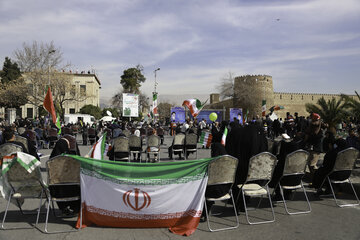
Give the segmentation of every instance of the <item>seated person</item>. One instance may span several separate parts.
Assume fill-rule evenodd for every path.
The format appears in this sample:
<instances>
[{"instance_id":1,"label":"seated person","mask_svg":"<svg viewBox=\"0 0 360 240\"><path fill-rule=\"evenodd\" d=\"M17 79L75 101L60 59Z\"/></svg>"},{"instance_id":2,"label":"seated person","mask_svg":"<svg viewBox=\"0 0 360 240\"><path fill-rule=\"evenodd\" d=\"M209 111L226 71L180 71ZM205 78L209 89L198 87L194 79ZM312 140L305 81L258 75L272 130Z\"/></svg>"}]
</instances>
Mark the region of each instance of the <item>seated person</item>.
<instances>
[{"instance_id":1,"label":"seated person","mask_svg":"<svg viewBox=\"0 0 360 240\"><path fill-rule=\"evenodd\" d=\"M313 187L317 189L317 193L318 195L323 193L322 188L324 183L327 184L323 187L325 187L325 193L329 193L329 186L327 181L325 181L325 180L329 173L333 170L337 156L338 152L339 152L347 148L346 142L345 140L340 138L341 139L334 140L336 139L332 136L330 139L326 140L326 141L328 145L328 150L324 157L324 160L322 165L314 174L312 185ZM342 177L342 175L347 174L347 173L340 172L336 174L338 177Z\"/></svg>"},{"instance_id":2,"label":"seated person","mask_svg":"<svg viewBox=\"0 0 360 240\"><path fill-rule=\"evenodd\" d=\"M149 160L150 158L150 153L148 152L157 152L161 150L157 147L151 146L153 147L147 147L146 152L147 150L147 156ZM156 135L156 130L157 129L153 128L152 127L150 135ZM158 154L156 153L154 153L154 158L153 162L159 161L158 160Z\"/></svg>"},{"instance_id":3,"label":"seated person","mask_svg":"<svg viewBox=\"0 0 360 240\"><path fill-rule=\"evenodd\" d=\"M125 159L120 161L128 161L129 153L127 152L115 152L115 148L116 147L112 146L110 148L109 146L109 151L107 153L108 158L109 156L109 160L115 160L115 158L118 159ZM125 135L121 132L118 137L125 137Z\"/></svg>"},{"instance_id":4,"label":"seated person","mask_svg":"<svg viewBox=\"0 0 360 240\"><path fill-rule=\"evenodd\" d=\"M22 152L27 153L26 148L23 143L16 141L15 140L15 134L14 130L13 130L9 127L5 129L2 134L4 139L5 143L11 143L19 146L22 147Z\"/></svg>"},{"instance_id":5,"label":"seated person","mask_svg":"<svg viewBox=\"0 0 360 240\"><path fill-rule=\"evenodd\" d=\"M140 161L142 149L142 141L140 135L140 130L136 129L134 132L134 135L140 138L140 142L141 146L139 147L130 147L130 151L140 151L140 152L137 157L137 160ZM136 157L136 153L133 153L134 160Z\"/></svg>"},{"instance_id":6,"label":"seated person","mask_svg":"<svg viewBox=\"0 0 360 240\"><path fill-rule=\"evenodd\" d=\"M72 216L80 211L80 200L74 200L76 201L62 202L57 202L58 208L62 211L63 215L70 216ZM50 159L56 156L63 154L63 153L68 154L72 154L70 148L70 143L68 139L64 136L56 142L54 148L51 153L50 158ZM64 195L66 195L65 191L79 191L81 190L77 188L72 190L68 188L64 187L63 189L57 189L60 191L64 191ZM77 152L77 154L75 154L80 156L80 152Z\"/></svg>"},{"instance_id":7,"label":"seated person","mask_svg":"<svg viewBox=\"0 0 360 240\"><path fill-rule=\"evenodd\" d=\"M174 137L172 144L168 149L169 159L173 159L173 149L182 149L184 146L175 145L174 147L175 134ZM176 130L176 135L181 134L183 134L184 135L178 127ZM181 152L177 152L176 154L179 154L179 158L181 159Z\"/></svg>"},{"instance_id":8,"label":"seated person","mask_svg":"<svg viewBox=\"0 0 360 240\"><path fill-rule=\"evenodd\" d=\"M269 187L274 188L275 190L275 194L277 194L273 197L277 200L281 200L280 190L278 186L278 184L280 181L282 177L285 165L285 160L287 155L297 150L301 149L302 143L302 139L300 134L296 135L295 139L291 139L287 134L282 134L283 138L283 139L280 144L280 152L278 156L277 157L278 161L276 165L270 182L269 183ZM285 198L289 198L291 194L291 190L284 190L284 196ZM292 179L287 179L289 182L286 184L292 185L291 182ZM293 180L297 182L297 178Z\"/></svg>"}]
</instances>

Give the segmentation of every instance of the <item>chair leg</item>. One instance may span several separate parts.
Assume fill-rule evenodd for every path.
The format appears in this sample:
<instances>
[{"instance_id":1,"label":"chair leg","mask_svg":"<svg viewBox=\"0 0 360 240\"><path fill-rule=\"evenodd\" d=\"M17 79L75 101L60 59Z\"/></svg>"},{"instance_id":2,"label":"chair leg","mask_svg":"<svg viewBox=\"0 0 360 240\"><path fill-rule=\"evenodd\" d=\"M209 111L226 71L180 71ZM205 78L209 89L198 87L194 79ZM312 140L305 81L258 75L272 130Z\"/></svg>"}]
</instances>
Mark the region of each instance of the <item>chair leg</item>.
<instances>
[{"instance_id":1,"label":"chair leg","mask_svg":"<svg viewBox=\"0 0 360 240\"><path fill-rule=\"evenodd\" d=\"M329 183L333 196L334 199L337 206L342 208L343 207L347 207L356 206L360 205L360 202L355 190L351 181L350 178L348 179L353 191L357 201L357 203L347 204L339 204L337 199L336 196L336 195L332 186L332 185L331 181L329 177L327 177L327 179Z\"/></svg>"},{"instance_id":2,"label":"chair leg","mask_svg":"<svg viewBox=\"0 0 360 240\"><path fill-rule=\"evenodd\" d=\"M280 184L279 182L279 185L280 191L282 199L284 204L285 210L289 215L293 215L302 214L310 213L312 209L311 210L311 206L309 200L307 196L306 191L303 185L303 183L301 180L301 187L303 190L303 192L305 196L308 206L309 210L305 211L291 212L289 210L287 206L287 205L284 195L283 188Z\"/></svg>"},{"instance_id":3,"label":"chair leg","mask_svg":"<svg viewBox=\"0 0 360 240\"><path fill-rule=\"evenodd\" d=\"M242 195L245 211L245 213L247 221L250 225L261 224L267 223L271 223L275 221L275 215L271 199L270 192L268 186L266 186L267 190L267 194L269 201L272 213L273 219L271 220L255 222L250 222L249 216L248 214L248 210L246 204L245 195L243 189L241 189Z\"/></svg>"},{"instance_id":4,"label":"chair leg","mask_svg":"<svg viewBox=\"0 0 360 240\"><path fill-rule=\"evenodd\" d=\"M206 201L205 199L205 208L207 220L207 224L210 231L213 232L221 231L226 230L235 229L239 227L239 219L237 213L235 204L233 196L231 189L230 190L230 194L233 206L235 216L236 220L236 224L237 225L228 227L216 229L212 229L210 225L210 213L211 207L208 212Z\"/></svg>"}]
</instances>

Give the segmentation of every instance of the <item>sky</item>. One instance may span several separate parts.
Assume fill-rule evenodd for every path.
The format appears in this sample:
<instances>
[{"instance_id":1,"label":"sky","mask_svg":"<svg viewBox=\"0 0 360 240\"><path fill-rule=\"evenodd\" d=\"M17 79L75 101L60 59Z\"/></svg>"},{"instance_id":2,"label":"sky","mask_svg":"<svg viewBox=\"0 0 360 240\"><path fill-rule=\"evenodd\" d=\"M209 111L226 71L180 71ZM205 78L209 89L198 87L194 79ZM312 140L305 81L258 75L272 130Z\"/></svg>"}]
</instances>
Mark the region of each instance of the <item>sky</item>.
<instances>
[{"instance_id":1,"label":"sky","mask_svg":"<svg viewBox=\"0 0 360 240\"><path fill-rule=\"evenodd\" d=\"M360 91L360 0L233 0L173 0L70 0L55 1L43 0L0 0L0 61L3 62L6 56L14 59L14 50L21 49L24 42L30 44L34 41L46 43L53 41L56 47L61 47L65 63L71 63L73 71L95 69L101 83L100 99L105 102L121 89L120 77L125 69L141 64L144 68L146 82L142 84L141 91L150 96L155 84L154 69L161 68L157 73L157 92L161 95L175 95L184 94L191 95L217 93L221 80L231 73L236 76L251 74L261 74L272 75L275 92L338 93L354 94L354 90Z\"/></svg>"}]
</instances>

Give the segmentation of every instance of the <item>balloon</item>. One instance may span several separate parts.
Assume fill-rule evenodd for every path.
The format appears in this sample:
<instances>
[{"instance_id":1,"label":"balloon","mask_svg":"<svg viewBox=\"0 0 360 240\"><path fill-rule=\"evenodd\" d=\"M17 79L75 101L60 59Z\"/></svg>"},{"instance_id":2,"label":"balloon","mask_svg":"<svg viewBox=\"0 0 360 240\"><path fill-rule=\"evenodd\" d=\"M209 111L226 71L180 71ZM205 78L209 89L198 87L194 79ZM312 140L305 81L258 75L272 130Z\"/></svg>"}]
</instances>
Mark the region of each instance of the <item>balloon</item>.
<instances>
[{"instance_id":1,"label":"balloon","mask_svg":"<svg viewBox=\"0 0 360 240\"><path fill-rule=\"evenodd\" d=\"M215 122L218 116L217 115L215 112L213 112L209 115L209 119L214 122Z\"/></svg>"}]
</instances>

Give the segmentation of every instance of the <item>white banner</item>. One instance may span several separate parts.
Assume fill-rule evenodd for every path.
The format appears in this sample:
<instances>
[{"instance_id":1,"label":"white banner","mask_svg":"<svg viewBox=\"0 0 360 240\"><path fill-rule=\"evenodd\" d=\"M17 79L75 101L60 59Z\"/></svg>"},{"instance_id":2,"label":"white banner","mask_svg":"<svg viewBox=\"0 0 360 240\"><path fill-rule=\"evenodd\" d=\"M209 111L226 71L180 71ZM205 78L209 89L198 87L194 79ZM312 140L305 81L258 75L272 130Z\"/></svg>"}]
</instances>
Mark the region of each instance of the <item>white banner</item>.
<instances>
[{"instance_id":1,"label":"white banner","mask_svg":"<svg viewBox=\"0 0 360 240\"><path fill-rule=\"evenodd\" d=\"M138 117L139 115L138 111L139 103L139 96L138 94L124 93L123 94L123 116L128 117Z\"/></svg>"}]
</instances>

